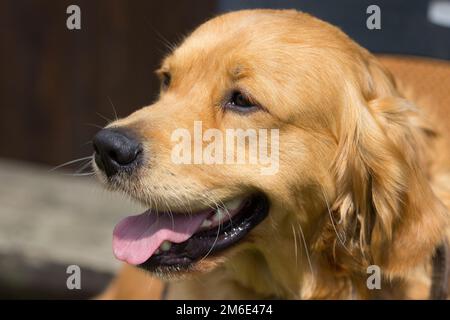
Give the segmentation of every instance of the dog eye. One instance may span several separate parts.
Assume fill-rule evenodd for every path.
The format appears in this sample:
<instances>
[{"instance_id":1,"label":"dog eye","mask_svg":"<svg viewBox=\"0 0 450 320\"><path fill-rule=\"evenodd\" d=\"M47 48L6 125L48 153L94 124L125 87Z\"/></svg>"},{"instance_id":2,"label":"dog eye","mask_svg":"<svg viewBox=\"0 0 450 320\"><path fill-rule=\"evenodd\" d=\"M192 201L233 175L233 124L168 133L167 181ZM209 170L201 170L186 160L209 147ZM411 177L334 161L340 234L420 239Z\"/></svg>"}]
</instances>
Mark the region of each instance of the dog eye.
<instances>
[{"instance_id":1,"label":"dog eye","mask_svg":"<svg viewBox=\"0 0 450 320\"><path fill-rule=\"evenodd\" d=\"M167 89L170 85L171 81L171 76L169 72L163 72L161 76L161 86L163 90Z\"/></svg>"},{"instance_id":2,"label":"dog eye","mask_svg":"<svg viewBox=\"0 0 450 320\"><path fill-rule=\"evenodd\" d=\"M231 96L229 100L226 104L225 107L233 110L245 112L253 110L258 107L257 106L256 104L252 102L250 98L240 91L234 91Z\"/></svg>"}]
</instances>

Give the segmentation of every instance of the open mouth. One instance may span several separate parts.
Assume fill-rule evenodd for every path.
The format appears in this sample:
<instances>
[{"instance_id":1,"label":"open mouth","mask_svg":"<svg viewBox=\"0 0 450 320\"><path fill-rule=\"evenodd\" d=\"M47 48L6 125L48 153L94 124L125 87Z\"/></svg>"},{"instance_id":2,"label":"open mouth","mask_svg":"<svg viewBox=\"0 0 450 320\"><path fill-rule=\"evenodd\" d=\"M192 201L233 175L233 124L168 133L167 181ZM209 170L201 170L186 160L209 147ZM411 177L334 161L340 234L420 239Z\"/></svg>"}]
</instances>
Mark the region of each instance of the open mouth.
<instances>
[{"instance_id":1,"label":"open mouth","mask_svg":"<svg viewBox=\"0 0 450 320\"><path fill-rule=\"evenodd\" d=\"M267 216L269 207L268 199L262 194L256 194L248 197L234 199L226 202L216 210L210 209L194 213L159 213L147 211L140 215L128 217L119 222L114 230L113 243L114 254L118 259L151 271L164 270L178 271L187 269L194 263L206 257L228 248L240 241Z\"/></svg>"}]
</instances>

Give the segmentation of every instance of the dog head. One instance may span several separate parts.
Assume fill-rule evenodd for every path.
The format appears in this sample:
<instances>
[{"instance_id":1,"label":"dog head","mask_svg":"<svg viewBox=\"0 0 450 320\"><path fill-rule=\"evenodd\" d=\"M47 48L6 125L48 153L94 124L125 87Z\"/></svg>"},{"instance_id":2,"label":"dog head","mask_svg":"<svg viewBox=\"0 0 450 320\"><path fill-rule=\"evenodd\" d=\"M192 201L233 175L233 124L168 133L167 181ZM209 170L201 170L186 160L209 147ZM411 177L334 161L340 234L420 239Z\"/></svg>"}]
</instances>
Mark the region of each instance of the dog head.
<instances>
[{"instance_id":1,"label":"dog head","mask_svg":"<svg viewBox=\"0 0 450 320\"><path fill-rule=\"evenodd\" d=\"M426 160L418 156L429 131L423 123L414 106L399 95L391 78L368 52L357 45L338 29L308 15L294 11L254 10L226 14L205 22L165 59L157 72L161 79L161 94L156 102L110 124L95 137L95 166L99 177L110 189L118 190L145 204L149 209L146 213L125 219L115 228L114 247L117 258L166 276L208 271L227 260L252 257L263 268L286 283L293 281L288 277L312 266L319 257L329 256L344 269L355 271L370 263L377 263L394 275L413 265L432 249L441 235L439 224L445 214L443 207L434 195L427 181Z\"/></svg>"}]
</instances>

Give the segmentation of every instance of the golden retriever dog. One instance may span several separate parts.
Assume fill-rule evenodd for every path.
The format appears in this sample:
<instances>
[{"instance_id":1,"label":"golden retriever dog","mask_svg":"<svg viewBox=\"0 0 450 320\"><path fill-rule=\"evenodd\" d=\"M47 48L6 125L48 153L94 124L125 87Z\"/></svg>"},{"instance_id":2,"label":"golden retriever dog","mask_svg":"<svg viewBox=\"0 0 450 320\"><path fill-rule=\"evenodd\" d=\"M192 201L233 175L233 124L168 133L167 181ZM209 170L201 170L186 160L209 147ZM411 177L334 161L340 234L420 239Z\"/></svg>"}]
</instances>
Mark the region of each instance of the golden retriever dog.
<instances>
[{"instance_id":1,"label":"golden retriever dog","mask_svg":"<svg viewBox=\"0 0 450 320\"><path fill-rule=\"evenodd\" d=\"M221 15L200 26L165 58L157 72L161 79L161 92L156 102L110 124L94 137L94 166L100 180L111 190L122 192L149 207L145 213L124 218L114 229L113 246L115 256L128 265L102 298L158 298L165 282L164 299L298 299L445 298L448 284L448 250L450 194L450 127L446 108L425 108L404 93L377 59L338 29L307 14L291 10L245 10ZM229 140L229 132L249 133L242 140ZM257 133L258 153L253 153L250 133Z\"/></svg>"}]
</instances>

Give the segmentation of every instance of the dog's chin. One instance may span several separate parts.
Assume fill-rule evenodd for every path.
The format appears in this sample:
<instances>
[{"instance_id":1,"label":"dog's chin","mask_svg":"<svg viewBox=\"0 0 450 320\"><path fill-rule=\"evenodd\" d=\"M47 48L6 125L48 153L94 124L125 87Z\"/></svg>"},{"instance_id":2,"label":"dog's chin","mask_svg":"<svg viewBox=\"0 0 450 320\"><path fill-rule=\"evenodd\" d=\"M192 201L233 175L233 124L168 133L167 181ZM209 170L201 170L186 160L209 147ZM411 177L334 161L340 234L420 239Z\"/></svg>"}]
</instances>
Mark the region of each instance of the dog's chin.
<instances>
[{"instance_id":1,"label":"dog's chin","mask_svg":"<svg viewBox=\"0 0 450 320\"><path fill-rule=\"evenodd\" d=\"M222 265L228 258L228 252L224 252L214 256L208 257L200 261L194 262L187 266L180 268L176 266L159 266L155 267L150 270L144 267L140 266L140 268L146 272L148 272L164 281L175 281L192 278L198 275L211 272ZM231 250L237 249L236 247ZM238 243L237 247L240 245Z\"/></svg>"}]
</instances>

